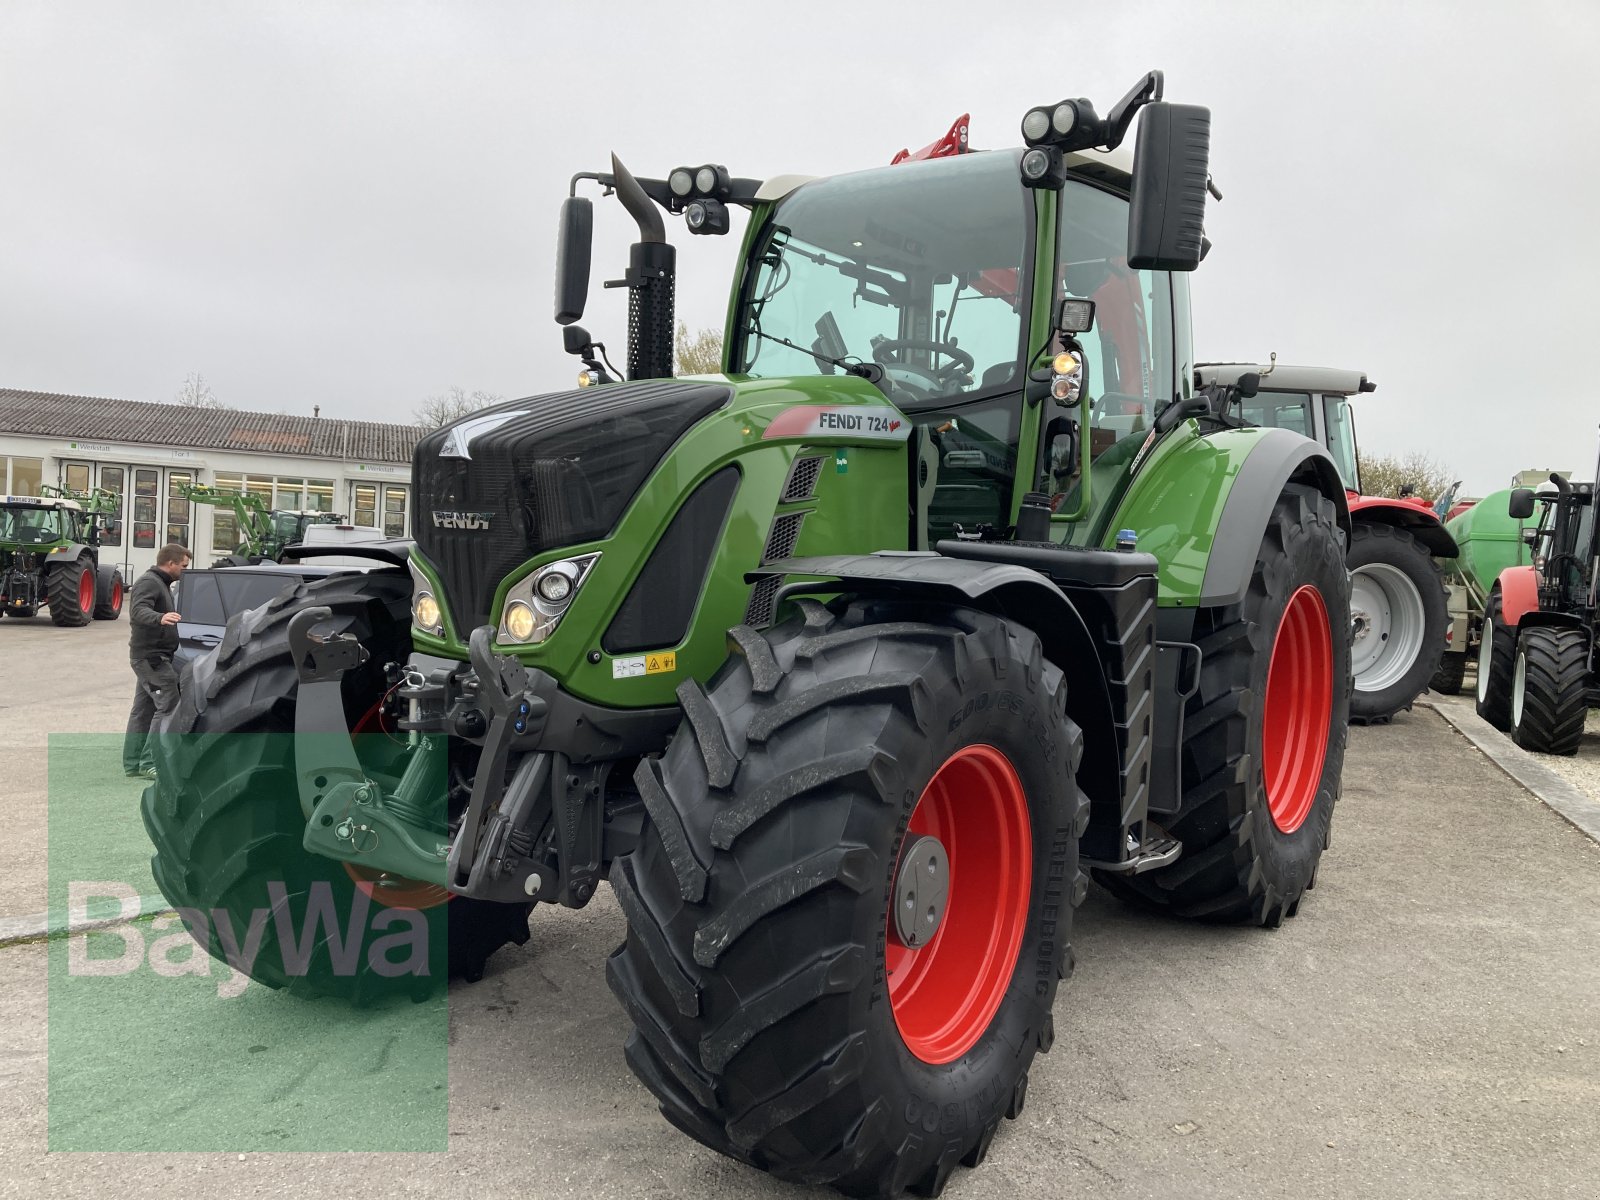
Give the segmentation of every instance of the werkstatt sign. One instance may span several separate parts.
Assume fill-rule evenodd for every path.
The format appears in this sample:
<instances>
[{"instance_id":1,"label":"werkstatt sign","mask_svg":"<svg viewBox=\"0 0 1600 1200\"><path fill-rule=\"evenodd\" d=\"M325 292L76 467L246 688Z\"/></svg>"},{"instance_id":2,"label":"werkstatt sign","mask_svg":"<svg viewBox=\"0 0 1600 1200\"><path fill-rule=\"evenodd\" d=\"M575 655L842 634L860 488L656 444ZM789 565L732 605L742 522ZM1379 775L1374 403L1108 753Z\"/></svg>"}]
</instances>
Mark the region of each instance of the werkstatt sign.
<instances>
[{"instance_id":1,"label":"werkstatt sign","mask_svg":"<svg viewBox=\"0 0 1600 1200\"><path fill-rule=\"evenodd\" d=\"M177 448L132 447L89 441L74 441L67 443L67 449L71 452L80 454L91 453L111 455L132 459L158 459L183 461L198 460L200 456L192 450Z\"/></svg>"}]
</instances>

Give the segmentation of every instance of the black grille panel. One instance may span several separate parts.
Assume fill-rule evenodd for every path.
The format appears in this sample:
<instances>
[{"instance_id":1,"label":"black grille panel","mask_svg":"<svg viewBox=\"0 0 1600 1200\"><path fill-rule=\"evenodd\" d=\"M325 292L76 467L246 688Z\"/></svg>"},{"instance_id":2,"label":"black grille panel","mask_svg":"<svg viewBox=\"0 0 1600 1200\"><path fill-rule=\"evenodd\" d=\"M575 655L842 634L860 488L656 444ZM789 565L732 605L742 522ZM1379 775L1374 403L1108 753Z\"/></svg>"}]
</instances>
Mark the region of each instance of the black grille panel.
<instances>
[{"instance_id":1,"label":"black grille panel","mask_svg":"<svg viewBox=\"0 0 1600 1200\"><path fill-rule=\"evenodd\" d=\"M781 502L786 503L802 502L812 498L821 469L823 461L822 457L802 457L795 460L781 495Z\"/></svg>"},{"instance_id":2,"label":"black grille panel","mask_svg":"<svg viewBox=\"0 0 1600 1200\"><path fill-rule=\"evenodd\" d=\"M808 514L804 512L779 515L774 521L763 552L762 563L768 563L791 556L798 540L801 525Z\"/></svg>"},{"instance_id":3,"label":"black grille panel","mask_svg":"<svg viewBox=\"0 0 1600 1200\"><path fill-rule=\"evenodd\" d=\"M752 588L745 617L745 623L755 628L764 628L771 624L777 595L783 582L782 576L769 576L758 581Z\"/></svg>"},{"instance_id":4,"label":"black grille panel","mask_svg":"<svg viewBox=\"0 0 1600 1200\"><path fill-rule=\"evenodd\" d=\"M470 459L440 454L452 446L452 425L419 440L413 460L418 548L439 571L458 635L465 637L476 626L490 623L489 610L497 585L511 570L538 553L607 536L650 472L688 428L730 401L733 392L725 385L665 380L597 387L518 400L480 411L457 426L502 416L503 423L478 433L469 443Z\"/></svg>"}]
</instances>

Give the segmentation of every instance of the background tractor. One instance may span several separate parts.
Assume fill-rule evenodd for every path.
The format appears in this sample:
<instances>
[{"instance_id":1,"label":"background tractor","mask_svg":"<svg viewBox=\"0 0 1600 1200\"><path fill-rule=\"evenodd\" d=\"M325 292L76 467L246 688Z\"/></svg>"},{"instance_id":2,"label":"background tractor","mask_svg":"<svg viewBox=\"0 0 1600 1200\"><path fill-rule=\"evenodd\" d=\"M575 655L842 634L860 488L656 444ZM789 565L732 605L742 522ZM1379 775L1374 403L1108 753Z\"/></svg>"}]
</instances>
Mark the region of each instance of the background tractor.
<instances>
[{"instance_id":1,"label":"background tractor","mask_svg":"<svg viewBox=\"0 0 1600 1200\"><path fill-rule=\"evenodd\" d=\"M1533 546L1533 563L1502 568L1488 592L1479 649L1476 704L1478 714L1501 730L1508 730L1518 745L1537 752L1567 755L1577 753L1590 707L1600 704L1600 683L1595 656L1598 588L1600 584L1600 540L1595 527L1595 482L1572 483L1557 472L1549 476L1556 492L1543 497L1543 511L1529 539ZM1533 516L1538 499L1530 488L1517 488L1506 503L1509 518L1519 521Z\"/></svg>"},{"instance_id":2,"label":"background tractor","mask_svg":"<svg viewBox=\"0 0 1600 1200\"><path fill-rule=\"evenodd\" d=\"M1202 364L1198 375L1203 382L1235 382L1246 372L1260 375L1259 392L1241 399L1233 412L1248 424L1290 429L1323 442L1337 463L1346 488L1352 530L1347 561L1352 575L1354 693L1351 704L1351 719L1360 724L1388 721L1397 711L1407 710L1435 676L1449 640L1450 620L1442 567L1453 563L1460 550L1427 499L1374 497L1361 494L1355 423L1349 399L1377 387L1360 371L1281 365Z\"/></svg>"},{"instance_id":3,"label":"background tractor","mask_svg":"<svg viewBox=\"0 0 1600 1200\"><path fill-rule=\"evenodd\" d=\"M309 527L320 524L335 524L344 520L343 515L317 510L272 510L260 496L250 493L198 484L177 484L179 493L192 501L231 510L240 542L235 552L213 561L214 566L239 566L278 561L286 547L302 542Z\"/></svg>"},{"instance_id":4,"label":"background tractor","mask_svg":"<svg viewBox=\"0 0 1600 1200\"><path fill-rule=\"evenodd\" d=\"M1448 508L1444 526L1458 544L1459 554L1446 571L1447 602L1450 624L1445 651L1430 687L1440 693L1454 695L1461 691L1469 663L1476 662L1488 595L1500 573L1509 567L1531 564L1537 520L1509 516L1510 497L1514 488L1550 487L1549 479L1557 473L1564 477L1571 473L1531 470L1519 472L1510 486L1480 499L1458 500Z\"/></svg>"},{"instance_id":5,"label":"background tractor","mask_svg":"<svg viewBox=\"0 0 1600 1200\"><path fill-rule=\"evenodd\" d=\"M0 496L0 614L14 618L29 618L46 606L56 626L85 626L93 619L114 620L122 614L125 581L115 565L99 563L100 534L121 506L117 495L98 489L81 493L43 484L40 496Z\"/></svg>"},{"instance_id":6,"label":"background tractor","mask_svg":"<svg viewBox=\"0 0 1600 1200\"><path fill-rule=\"evenodd\" d=\"M313 581L230 621L218 646L191 666L142 805L158 884L174 904L231 914L282 913L244 969L268 985L365 998L386 988L423 992L451 967L476 974L497 944L527 939L532 904L585 905L608 879L629 927L607 975L634 1026L625 1057L673 1124L710 1147L776 1175L870 1196L939 1192L957 1164L981 1163L1001 1122L1022 1112L1034 1054L1051 1048L1056 987L1072 970L1072 917L1093 875L1124 899L1196 920L1278 926L1313 887L1339 790L1349 703L1348 507L1338 465L1319 444L1284 429L1243 429L1218 417L1228 389L1195 390L1187 279L1201 257L1210 114L1166 101L1154 71L1102 117L1086 99L1059 100L1024 115L1022 149L932 157L836 177L747 179L711 164L638 179L622 166L577 176L562 212L556 311L590 386L498 404L421 438L412 465L420 528L403 568ZM730 206L750 212L717 375L671 379L676 265L663 217L681 214L691 237L728 233ZM591 184L621 201L640 229L629 256L627 383L580 327L590 270ZM342 925L340 939L286 935L325 920ZM1138 117L1136 153L1117 150Z\"/></svg>"}]
</instances>

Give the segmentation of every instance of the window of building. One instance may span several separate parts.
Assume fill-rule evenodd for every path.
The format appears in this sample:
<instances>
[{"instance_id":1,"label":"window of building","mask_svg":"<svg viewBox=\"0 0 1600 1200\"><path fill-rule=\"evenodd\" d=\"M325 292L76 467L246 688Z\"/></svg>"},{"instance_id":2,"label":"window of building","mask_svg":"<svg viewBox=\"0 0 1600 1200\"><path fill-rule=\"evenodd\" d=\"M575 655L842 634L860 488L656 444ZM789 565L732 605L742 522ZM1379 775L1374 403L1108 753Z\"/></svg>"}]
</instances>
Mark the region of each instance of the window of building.
<instances>
[{"instance_id":1,"label":"window of building","mask_svg":"<svg viewBox=\"0 0 1600 1200\"><path fill-rule=\"evenodd\" d=\"M8 494L17 495L38 495L43 479L43 459L37 458L12 457L0 460L6 464L6 474L9 481L6 489Z\"/></svg>"},{"instance_id":2,"label":"window of building","mask_svg":"<svg viewBox=\"0 0 1600 1200\"><path fill-rule=\"evenodd\" d=\"M308 479L305 484L305 508L325 512L334 512L334 481L325 479Z\"/></svg>"},{"instance_id":3,"label":"window of building","mask_svg":"<svg viewBox=\"0 0 1600 1200\"><path fill-rule=\"evenodd\" d=\"M384 486L384 532L386 537L400 538L405 535L406 502L407 490L404 486Z\"/></svg>"},{"instance_id":4,"label":"window of building","mask_svg":"<svg viewBox=\"0 0 1600 1200\"><path fill-rule=\"evenodd\" d=\"M276 509L291 510L299 510L306 506L303 502L304 480L279 477L274 480L274 498L271 506Z\"/></svg>"},{"instance_id":5,"label":"window of building","mask_svg":"<svg viewBox=\"0 0 1600 1200\"><path fill-rule=\"evenodd\" d=\"M357 526L372 528L377 526L377 486L361 484L353 487L353 502L352 523Z\"/></svg>"},{"instance_id":6,"label":"window of building","mask_svg":"<svg viewBox=\"0 0 1600 1200\"><path fill-rule=\"evenodd\" d=\"M181 489L192 484L194 476L187 472L170 472L169 477L167 507L166 540L190 548L191 501L182 494Z\"/></svg>"},{"instance_id":7,"label":"window of building","mask_svg":"<svg viewBox=\"0 0 1600 1200\"><path fill-rule=\"evenodd\" d=\"M64 477L64 485L67 489L77 492L85 492L89 490L90 484L90 469L87 463L70 463L65 466Z\"/></svg>"},{"instance_id":8,"label":"window of building","mask_svg":"<svg viewBox=\"0 0 1600 1200\"><path fill-rule=\"evenodd\" d=\"M153 468L136 468L133 473L132 522L131 545L135 548L151 549L156 547L157 509L159 499L160 471Z\"/></svg>"},{"instance_id":9,"label":"window of building","mask_svg":"<svg viewBox=\"0 0 1600 1200\"><path fill-rule=\"evenodd\" d=\"M102 530L102 544L106 546L120 546L122 542L122 530L121 525L124 515L124 505L122 501L122 494L125 489L125 472L122 467L100 466L98 470L99 476L99 487L117 495L118 503L114 511L107 514L106 523Z\"/></svg>"}]
</instances>

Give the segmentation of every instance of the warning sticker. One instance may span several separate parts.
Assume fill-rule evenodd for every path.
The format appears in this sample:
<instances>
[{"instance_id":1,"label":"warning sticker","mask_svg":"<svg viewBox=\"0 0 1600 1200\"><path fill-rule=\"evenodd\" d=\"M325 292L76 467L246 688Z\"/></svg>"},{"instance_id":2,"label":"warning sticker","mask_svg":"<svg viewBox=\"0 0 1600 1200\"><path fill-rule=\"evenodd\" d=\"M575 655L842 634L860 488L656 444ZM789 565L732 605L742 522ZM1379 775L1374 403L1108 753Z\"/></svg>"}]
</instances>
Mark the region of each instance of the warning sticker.
<instances>
[{"instance_id":1,"label":"warning sticker","mask_svg":"<svg viewBox=\"0 0 1600 1200\"><path fill-rule=\"evenodd\" d=\"M647 655L616 658L612 660L612 673L614 679L625 679L676 671L676 652L657 652Z\"/></svg>"},{"instance_id":2,"label":"warning sticker","mask_svg":"<svg viewBox=\"0 0 1600 1200\"><path fill-rule=\"evenodd\" d=\"M889 406L829 406L801 405L784 410L774 418L763 433L763 439L788 438L809 439L846 437L852 440L905 441L910 435L910 424L898 410Z\"/></svg>"}]
</instances>

